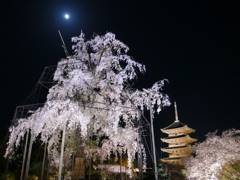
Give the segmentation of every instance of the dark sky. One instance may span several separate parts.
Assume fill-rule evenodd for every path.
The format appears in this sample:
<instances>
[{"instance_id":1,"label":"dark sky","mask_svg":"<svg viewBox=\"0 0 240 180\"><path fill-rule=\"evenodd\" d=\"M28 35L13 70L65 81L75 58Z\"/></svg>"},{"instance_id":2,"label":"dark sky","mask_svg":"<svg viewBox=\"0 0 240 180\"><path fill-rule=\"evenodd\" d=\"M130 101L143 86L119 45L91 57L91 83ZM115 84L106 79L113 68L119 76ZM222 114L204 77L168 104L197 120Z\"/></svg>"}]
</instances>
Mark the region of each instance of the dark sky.
<instances>
[{"instance_id":1,"label":"dark sky","mask_svg":"<svg viewBox=\"0 0 240 180\"><path fill-rule=\"evenodd\" d=\"M204 141L204 135L217 129L220 131L232 128L240 129L240 87L239 83L240 57L240 42L239 5L238 1L205 1L163 0L149 1L99 0L93 1L89 0L79 1L54 1L14 2L8 1L0 3L1 10L0 15L1 22L0 35L1 68L0 75L1 113L0 128L5 128L9 126L17 106L22 105L36 84L45 66L56 65L59 59L65 56L57 30L61 30L62 35L69 51L71 52L71 37L79 35L82 29L88 39L95 32L101 36L108 31L112 32L130 48L129 55L133 56L135 60L146 65L147 71L145 75L140 75L136 84L140 88L148 88L155 82L165 78L169 80L164 89L164 93L168 94L172 100L177 102L180 121L197 130L192 136ZM174 122L174 107L166 107L155 119L154 123L158 153L160 145L160 129ZM63 16L66 12L70 14L70 19L66 20Z\"/></svg>"}]
</instances>

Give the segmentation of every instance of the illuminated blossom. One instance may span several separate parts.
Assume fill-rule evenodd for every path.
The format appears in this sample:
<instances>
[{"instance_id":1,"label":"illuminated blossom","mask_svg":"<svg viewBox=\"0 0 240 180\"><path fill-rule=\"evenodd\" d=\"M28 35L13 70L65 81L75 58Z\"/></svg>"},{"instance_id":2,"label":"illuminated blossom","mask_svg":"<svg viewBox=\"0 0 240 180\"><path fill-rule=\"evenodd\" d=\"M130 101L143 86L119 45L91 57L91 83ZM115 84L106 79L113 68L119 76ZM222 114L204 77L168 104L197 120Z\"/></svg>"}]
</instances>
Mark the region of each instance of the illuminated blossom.
<instances>
[{"instance_id":1,"label":"illuminated blossom","mask_svg":"<svg viewBox=\"0 0 240 180\"><path fill-rule=\"evenodd\" d=\"M223 166L228 162L234 160L240 160L240 135L239 137L240 130L236 130L232 129L233 130L228 130L223 132L221 136L217 136L217 131L212 133L208 133L205 141L197 144L193 146L196 156L187 158L184 160L184 164L187 169L187 174L186 174L188 179L209 180L217 180L217 174L221 171Z\"/></svg>"},{"instance_id":2,"label":"illuminated blossom","mask_svg":"<svg viewBox=\"0 0 240 180\"><path fill-rule=\"evenodd\" d=\"M61 141L63 129L66 123L66 143L68 144L65 151L70 156L77 151L70 145L76 130L79 132L78 137L82 140L80 146L85 148L84 150L86 158L94 157L103 160L109 157L111 153L125 153L128 155L129 163L134 160L135 154L143 146L139 141L138 122L140 115L139 111L143 111L145 107L149 108L149 98L146 92L132 88L131 82L137 77L137 70L141 73L145 73L145 66L135 61L126 54L129 48L119 40L115 39L115 35L111 33L107 33L102 36L96 36L90 40L86 41L82 32L79 37L71 38L75 45L73 45L74 55L70 56L59 61L53 78L56 84L50 88L44 106L40 108L33 114L27 118L19 119L16 125L10 127L11 132L6 155L13 153L16 147L18 147L26 132L30 130L34 138L38 137L42 142L47 143L48 149L48 154L52 161L52 164L58 165L59 161L59 146ZM153 108L154 112L160 112L162 107L170 105L167 95L160 92L164 84L164 79L154 84L149 90L154 94L151 99L151 104ZM94 137L94 142L99 148L92 148L85 143Z\"/></svg>"}]
</instances>

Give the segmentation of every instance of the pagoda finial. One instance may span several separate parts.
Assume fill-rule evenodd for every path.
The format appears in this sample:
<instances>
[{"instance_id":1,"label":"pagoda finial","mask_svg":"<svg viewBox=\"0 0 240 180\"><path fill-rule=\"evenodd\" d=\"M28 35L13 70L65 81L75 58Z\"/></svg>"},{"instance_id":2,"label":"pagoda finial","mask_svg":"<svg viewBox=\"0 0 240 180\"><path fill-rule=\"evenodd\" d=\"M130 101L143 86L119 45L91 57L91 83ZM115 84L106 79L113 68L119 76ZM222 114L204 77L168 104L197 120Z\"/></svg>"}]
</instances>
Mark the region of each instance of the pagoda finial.
<instances>
[{"instance_id":1,"label":"pagoda finial","mask_svg":"<svg viewBox=\"0 0 240 180\"><path fill-rule=\"evenodd\" d=\"M175 113L175 122L179 122L178 117L177 106L175 101L174 100Z\"/></svg>"}]
</instances>

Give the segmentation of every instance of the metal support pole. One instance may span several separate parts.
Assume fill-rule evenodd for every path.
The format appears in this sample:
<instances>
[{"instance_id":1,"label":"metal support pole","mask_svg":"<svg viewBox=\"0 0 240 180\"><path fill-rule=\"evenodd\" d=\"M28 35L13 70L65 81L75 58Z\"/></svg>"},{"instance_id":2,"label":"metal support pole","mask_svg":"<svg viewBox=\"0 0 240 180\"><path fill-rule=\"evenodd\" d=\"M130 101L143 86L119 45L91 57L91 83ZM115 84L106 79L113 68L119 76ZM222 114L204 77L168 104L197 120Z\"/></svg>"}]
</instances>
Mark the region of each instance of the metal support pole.
<instances>
[{"instance_id":1,"label":"metal support pole","mask_svg":"<svg viewBox=\"0 0 240 180\"><path fill-rule=\"evenodd\" d=\"M64 149L65 137L66 123L67 121L64 122L63 133L62 139L61 152L59 166L58 180L61 180L62 170L63 157Z\"/></svg>"},{"instance_id":2,"label":"metal support pole","mask_svg":"<svg viewBox=\"0 0 240 180\"><path fill-rule=\"evenodd\" d=\"M139 180L143 180L143 176L142 161L142 151L141 142L140 144L139 142L140 140L139 138L138 144L139 143L138 145L139 149L138 158L138 162L139 176Z\"/></svg>"},{"instance_id":3,"label":"metal support pole","mask_svg":"<svg viewBox=\"0 0 240 180\"><path fill-rule=\"evenodd\" d=\"M3 177L5 178L3 179L8 179L7 176L8 172L9 162L10 157L8 155L7 158L7 162L6 169L5 173Z\"/></svg>"},{"instance_id":4,"label":"metal support pole","mask_svg":"<svg viewBox=\"0 0 240 180\"><path fill-rule=\"evenodd\" d=\"M92 166L91 161L91 152L90 154L89 165L89 169L88 180L91 180L91 164Z\"/></svg>"},{"instance_id":5,"label":"metal support pole","mask_svg":"<svg viewBox=\"0 0 240 180\"><path fill-rule=\"evenodd\" d=\"M156 159L155 144L154 130L153 125L153 117L151 103L150 93L149 95L149 103L150 113L151 127L152 144L153 148L154 165L154 168L155 180L158 180L158 175L157 170Z\"/></svg>"},{"instance_id":6,"label":"metal support pole","mask_svg":"<svg viewBox=\"0 0 240 180\"><path fill-rule=\"evenodd\" d=\"M32 148L33 138L33 132L31 131L30 137L31 135L30 139L29 148L28 147L29 151L28 149L28 155L26 167L25 176L25 180L28 180L29 169L31 157Z\"/></svg>"},{"instance_id":7,"label":"metal support pole","mask_svg":"<svg viewBox=\"0 0 240 180\"><path fill-rule=\"evenodd\" d=\"M75 157L74 153L72 156L72 170L71 179L74 179L74 167L75 161L74 163Z\"/></svg>"},{"instance_id":8,"label":"metal support pole","mask_svg":"<svg viewBox=\"0 0 240 180\"><path fill-rule=\"evenodd\" d=\"M120 154L120 180L122 180L122 154Z\"/></svg>"},{"instance_id":9,"label":"metal support pole","mask_svg":"<svg viewBox=\"0 0 240 180\"><path fill-rule=\"evenodd\" d=\"M139 137L137 141L139 150L138 155L138 162L139 176L139 180L143 180L143 172L142 165L143 167L142 162L142 154L141 139L141 132L140 130L142 126L141 121L140 114L140 110L136 110L138 111L138 116L139 126L138 131Z\"/></svg>"},{"instance_id":10,"label":"metal support pole","mask_svg":"<svg viewBox=\"0 0 240 180\"><path fill-rule=\"evenodd\" d=\"M27 131L27 133L25 143L24 151L23 158L22 167L20 179L21 180L23 179L24 170L25 166L26 154L28 141L29 135L29 131Z\"/></svg>"},{"instance_id":11,"label":"metal support pole","mask_svg":"<svg viewBox=\"0 0 240 180\"><path fill-rule=\"evenodd\" d=\"M156 159L155 144L154 132L153 123L153 115L151 102L151 98L152 92L149 91L145 89L142 89L149 94L149 104L150 114L150 118L151 124L150 122L151 128L152 143L152 147L153 153L152 151L153 156L154 166L154 170L155 180L158 180L158 176L157 167L156 163L157 163Z\"/></svg>"},{"instance_id":12,"label":"metal support pole","mask_svg":"<svg viewBox=\"0 0 240 180\"><path fill-rule=\"evenodd\" d=\"M91 156L92 154L90 150L89 156L90 156L89 160L89 164L88 175L88 180L91 180ZM88 133L90 136L90 130L89 128ZM91 141L90 143L90 149L91 147ZM91 139L90 138L90 140L91 140Z\"/></svg>"},{"instance_id":13,"label":"metal support pole","mask_svg":"<svg viewBox=\"0 0 240 180\"><path fill-rule=\"evenodd\" d=\"M44 152L44 154L42 166L41 179L42 180L43 180L43 178L45 166L46 153L47 143L45 143Z\"/></svg>"},{"instance_id":14,"label":"metal support pole","mask_svg":"<svg viewBox=\"0 0 240 180\"><path fill-rule=\"evenodd\" d=\"M59 30L58 31L63 44L62 47L64 48L64 52L65 52L67 58L69 55L69 53L68 52L65 44L61 34Z\"/></svg>"},{"instance_id":15,"label":"metal support pole","mask_svg":"<svg viewBox=\"0 0 240 180\"><path fill-rule=\"evenodd\" d=\"M48 171L47 169L46 180L50 179L49 178L49 172L50 164L48 160L47 165L47 167Z\"/></svg>"}]
</instances>

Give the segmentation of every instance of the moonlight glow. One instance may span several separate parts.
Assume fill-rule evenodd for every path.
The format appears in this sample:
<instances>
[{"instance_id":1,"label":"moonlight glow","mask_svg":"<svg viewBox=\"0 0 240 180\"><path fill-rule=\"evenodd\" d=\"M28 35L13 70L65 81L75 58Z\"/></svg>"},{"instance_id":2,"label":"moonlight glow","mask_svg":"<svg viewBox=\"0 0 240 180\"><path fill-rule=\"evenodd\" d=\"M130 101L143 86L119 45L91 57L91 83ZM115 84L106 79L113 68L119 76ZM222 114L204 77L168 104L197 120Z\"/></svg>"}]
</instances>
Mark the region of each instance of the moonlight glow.
<instances>
[{"instance_id":1,"label":"moonlight glow","mask_svg":"<svg viewBox=\"0 0 240 180\"><path fill-rule=\"evenodd\" d=\"M69 15L67 14L64 15L65 19L69 19Z\"/></svg>"}]
</instances>

